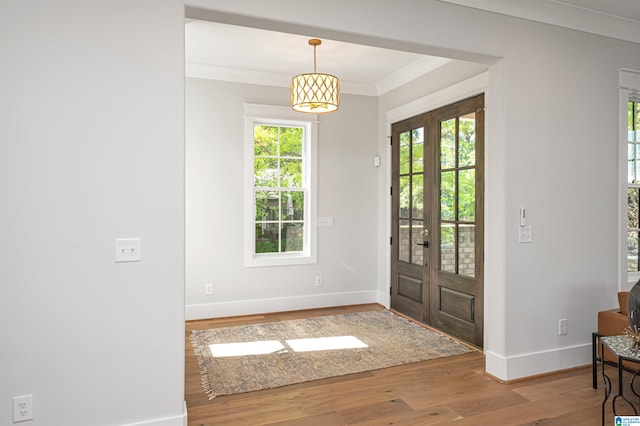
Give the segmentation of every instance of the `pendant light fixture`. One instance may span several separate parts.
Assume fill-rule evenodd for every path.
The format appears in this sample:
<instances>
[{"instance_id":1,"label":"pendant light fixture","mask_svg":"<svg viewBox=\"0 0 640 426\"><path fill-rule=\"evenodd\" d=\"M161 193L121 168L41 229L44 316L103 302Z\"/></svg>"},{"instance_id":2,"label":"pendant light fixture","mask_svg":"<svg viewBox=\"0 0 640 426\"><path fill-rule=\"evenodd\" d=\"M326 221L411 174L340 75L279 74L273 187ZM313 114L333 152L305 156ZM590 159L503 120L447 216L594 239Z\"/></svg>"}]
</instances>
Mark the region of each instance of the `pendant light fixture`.
<instances>
[{"instance_id":1,"label":"pendant light fixture","mask_svg":"<svg viewBox=\"0 0 640 426\"><path fill-rule=\"evenodd\" d=\"M292 108L296 111L307 113L328 113L338 110L340 99L339 93L340 87L338 78L330 74L316 73L316 47L321 44L321 40L317 39L310 39L308 43L314 47L314 69L312 73L301 74L293 77L290 88L291 90L291 96L290 100Z\"/></svg>"}]
</instances>

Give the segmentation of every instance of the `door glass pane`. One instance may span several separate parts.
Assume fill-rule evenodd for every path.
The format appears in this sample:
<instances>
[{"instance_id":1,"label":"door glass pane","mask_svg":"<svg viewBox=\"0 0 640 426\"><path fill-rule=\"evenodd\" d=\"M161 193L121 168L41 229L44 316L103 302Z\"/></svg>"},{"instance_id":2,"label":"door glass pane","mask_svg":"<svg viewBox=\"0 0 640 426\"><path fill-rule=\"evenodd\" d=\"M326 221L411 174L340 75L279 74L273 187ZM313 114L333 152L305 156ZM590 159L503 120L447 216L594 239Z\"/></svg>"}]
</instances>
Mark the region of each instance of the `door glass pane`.
<instances>
[{"instance_id":1,"label":"door glass pane","mask_svg":"<svg viewBox=\"0 0 640 426\"><path fill-rule=\"evenodd\" d=\"M255 221L277 221L279 218L279 193L276 191L256 191L255 196L256 214Z\"/></svg>"},{"instance_id":2,"label":"door glass pane","mask_svg":"<svg viewBox=\"0 0 640 426\"><path fill-rule=\"evenodd\" d=\"M412 258L411 262L414 264L421 265L423 264L423 246L417 244L422 243L423 239L421 232L423 229L423 221L412 221L412 228L411 232L412 236Z\"/></svg>"},{"instance_id":3,"label":"door glass pane","mask_svg":"<svg viewBox=\"0 0 640 426\"><path fill-rule=\"evenodd\" d=\"M422 127L412 131L412 173L416 173L424 171L424 132Z\"/></svg>"},{"instance_id":4,"label":"door glass pane","mask_svg":"<svg viewBox=\"0 0 640 426\"><path fill-rule=\"evenodd\" d=\"M458 220L463 221L475 221L475 169L467 169L463 170L460 170L458 176L458 184L459 188L458 195Z\"/></svg>"},{"instance_id":5,"label":"door glass pane","mask_svg":"<svg viewBox=\"0 0 640 426\"><path fill-rule=\"evenodd\" d=\"M410 228L408 220L399 220L399 252L398 254L400 262L401 261L409 263L410 251Z\"/></svg>"},{"instance_id":6,"label":"door glass pane","mask_svg":"<svg viewBox=\"0 0 640 426\"><path fill-rule=\"evenodd\" d=\"M399 179L400 188L399 189L399 217L404 218L409 218L410 210L410 176L401 176Z\"/></svg>"},{"instance_id":7,"label":"door glass pane","mask_svg":"<svg viewBox=\"0 0 640 426\"><path fill-rule=\"evenodd\" d=\"M423 216L423 194L424 190L423 179L423 174L417 175L412 175L412 185L413 189L412 194L412 217L420 220Z\"/></svg>"},{"instance_id":8,"label":"door glass pane","mask_svg":"<svg viewBox=\"0 0 640 426\"><path fill-rule=\"evenodd\" d=\"M475 166L475 113L473 113L468 115L460 117L459 124L458 158L458 167Z\"/></svg>"},{"instance_id":9,"label":"door glass pane","mask_svg":"<svg viewBox=\"0 0 640 426\"><path fill-rule=\"evenodd\" d=\"M460 224L458 230L459 234L458 239L458 274L470 277L475 277L475 225Z\"/></svg>"},{"instance_id":10,"label":"door glass pane","mask_svg":"<svg viewBox=\"0 0 640 426\"><path fill-rule=\"evenodd\" d=\"M469 277L475 277L475 241L476 197L476 125L475 112L441 122L440 159L440 251L440 269L449 272Z\"/></svg>"},{"instance_id":11,"label":"door glass pane","mask_svg":"<svg viewBox=\"0 0 640 426\"><path fill-rule=\"evenodd\" d=\"M454 273L456 272L456 262L455 239L455 224L442 223L440 229L440 269L443 271Z\"/></svg>"},{"instance_id":12,"label":"door glass pane","mask_svg":"<svg viewBox=\"0 0 640 426\"><path fill-rule=\"evenodd\" d=\"M410 159L411 149L410 132L407 131L400 134L400 145L399 149L400 153L400 174L406 174L410 173L410 165L411 167Z\"/></svg>"},{"instance_id":13,"label":"door glass pane","mask_svg":"<svg viewBox=\"0 0 640 426\"><path fill-rule=\"evenodd\" d=\"M303 232L304 230L303 223L283 223L282 226L282 252L288 252L303 251Z\"/></svg>"},{"instance_id":14,"label":"door glass pane","mask_svg":"<svg viewBox=\"0 0 640 426\"><path fill-rule=\"evenodd\" d=\"M441 122L440 158L442 170L455 167L456 150L455 143L455 134L456 118Z\"/></svg>"},{"instance_id":15,"label":"door glass pane","mask_svg":"<svg viewBox=\"0 0 640 426\"><path fill-rule=\"evenodd\" d=\"M455 171L441 172L440 193L440 198L441 220L455 220L455 194L456 190L455 185Z\"/></svg>"},{"instance_id":16,"label":"door glass pane","mask_svg":"<svg viewBox=\"0 0 640 426\"><path fill-rule=\"evenodd\" d=\"M279 252L279 225L276 223L256 223L256 236L255 245L256 253L275 253Z\"/></svg>"}]
</instances>

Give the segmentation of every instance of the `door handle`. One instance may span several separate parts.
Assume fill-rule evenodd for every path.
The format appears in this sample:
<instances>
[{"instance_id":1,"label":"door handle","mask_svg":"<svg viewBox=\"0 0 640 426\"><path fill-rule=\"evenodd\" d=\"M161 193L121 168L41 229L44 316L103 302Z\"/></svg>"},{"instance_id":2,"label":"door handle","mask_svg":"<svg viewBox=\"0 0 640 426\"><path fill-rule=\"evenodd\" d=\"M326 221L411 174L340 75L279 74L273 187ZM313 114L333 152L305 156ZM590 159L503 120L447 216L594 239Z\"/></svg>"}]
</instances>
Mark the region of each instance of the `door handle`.
<instances>
[{"instance_id":1,"label":"door handle","mask_svg":"<svg viewBox=\"0 0 640 426\"><path fill-rule=\"evenodd\" d=\"M427 241L425 241L421 243L416 243L416 245L423 246L427 248L429 248L429 242Z\"/></svg>"}]
</instances>

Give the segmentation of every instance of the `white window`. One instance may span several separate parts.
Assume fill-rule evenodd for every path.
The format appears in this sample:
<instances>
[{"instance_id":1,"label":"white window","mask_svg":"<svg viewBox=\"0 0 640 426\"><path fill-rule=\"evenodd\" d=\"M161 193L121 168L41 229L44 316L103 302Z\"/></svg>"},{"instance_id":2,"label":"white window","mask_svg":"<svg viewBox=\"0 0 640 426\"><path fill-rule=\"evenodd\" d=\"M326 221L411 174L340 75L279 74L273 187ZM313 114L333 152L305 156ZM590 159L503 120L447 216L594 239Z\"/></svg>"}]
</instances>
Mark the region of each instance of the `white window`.
<instances>
[{"instance_id":1,"label":"white window","mask_svg":"<svg viewBox=\"0 0 640 426\"><path fill-rule=\"evenodd\" d=\"M245 104L245 203L244 207L245 227L245 266L265 266L316 263L316 157L317 125L316 116L297 113L286 107Z\"/></svg>"},{"instance_id":2,"label":"white window","mask_svg":"<svg viewBox=\"0 0 640 426\"><path fill-rule=\"evenodd\" d=\"M640 189L640 103L629 100L628 105L627 123L628 131L627 143L628 149L627 161L628 165L627 170L627 271L631 276L640 271L638 259L640 236L640 217L639 213Z\"/></svg>"},{"instance_id":3,"label":"white window","mask_svg":"<svg viewBox=\"0 0 640 426\"><path fill-rule=\"evenodd\" d=\"M640 101L640 73L624 70L620 72L620 179L621 183L620 202L621 241L620 248L620 289L626 289L630 283L634 283L640 279L640 264L639 260L640 248Z\"/></svg>"}]
</instances>

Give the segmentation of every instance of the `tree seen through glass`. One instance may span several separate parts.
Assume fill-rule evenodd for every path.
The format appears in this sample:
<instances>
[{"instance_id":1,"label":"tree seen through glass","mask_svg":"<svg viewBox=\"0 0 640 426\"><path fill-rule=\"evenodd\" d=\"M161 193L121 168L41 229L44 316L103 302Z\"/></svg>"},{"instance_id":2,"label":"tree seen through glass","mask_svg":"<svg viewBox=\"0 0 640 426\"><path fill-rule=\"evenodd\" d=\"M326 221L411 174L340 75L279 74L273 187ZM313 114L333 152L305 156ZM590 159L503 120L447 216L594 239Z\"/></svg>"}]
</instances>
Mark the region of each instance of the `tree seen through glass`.
<instances>
[{"instance_id":1,"label":"tree seen through glass","mask_svg":"<svg viewBox=\"0 0 640 426\"><path fill-rule=\"evenodd\" d=\"M255 253L277 253L302 251L304 247L304 204L305 200L304 179L304 128L295 126L261 125L255 124L254 129L254 194L255 216Z\"/></svg>"},{"instance_id":2,"label":"tree seen through glass","mask_svg":"<svg viewBox=\"0 0 640 426\"><path fill-rule=\"evenodd\" d=\"M636 102L628 102L628 117L627 121L628 127L627 148L628 156L627 205L627 268L628 272L635 272L640 271L640 266L638 261L640 240L640 220L639 216L640 194L640 103Z\"/></svg>"},{"instance_id":3,"label":"tree seen through glass","mask_svg":"<svg viewBox=\"0 0 640 426\"><path fill-rule=\"evenodd\" d=\"M475 244L476 196L476 142L475 112L440 122L440 270L472 277L475 273L475 263L474 248Z\"/></svg>"}]
</instances>

